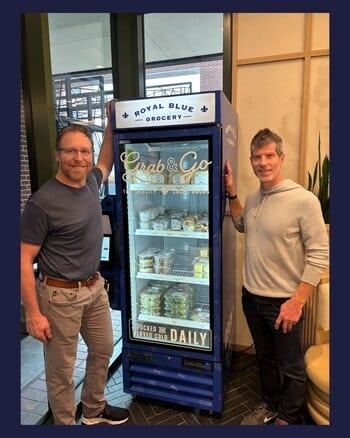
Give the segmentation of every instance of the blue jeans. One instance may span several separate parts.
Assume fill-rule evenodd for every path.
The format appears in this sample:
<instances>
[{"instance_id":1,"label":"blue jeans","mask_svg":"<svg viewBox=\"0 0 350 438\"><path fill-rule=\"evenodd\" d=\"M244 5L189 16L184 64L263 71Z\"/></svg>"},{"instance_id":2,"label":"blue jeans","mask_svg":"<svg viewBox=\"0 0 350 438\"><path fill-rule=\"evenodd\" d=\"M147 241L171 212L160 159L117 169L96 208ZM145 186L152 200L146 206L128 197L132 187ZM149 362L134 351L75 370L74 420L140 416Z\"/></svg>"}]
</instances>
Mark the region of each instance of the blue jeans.
<instances>
[{"instance_id":1,"label":"blue jeans","mask_svg":"<svg viewBox=\"0 0 350 438\"><path fill-rule=\"evenodd\" d=\"M274 323L279 314L281 304L287 300L283 298L276 298L262 297L249 293L243 286L242 291L242 300L243 310L254 342L259 373L263 401L268 405L269 409L278 413L278 417L286 421L290 424L300 424L302 412L305 406L306 384L306 375L303 350L301 344L304 317L303 316L290 332L283 334L281 326L278 330L274 330Z\"/></svg>"}]
</instances>

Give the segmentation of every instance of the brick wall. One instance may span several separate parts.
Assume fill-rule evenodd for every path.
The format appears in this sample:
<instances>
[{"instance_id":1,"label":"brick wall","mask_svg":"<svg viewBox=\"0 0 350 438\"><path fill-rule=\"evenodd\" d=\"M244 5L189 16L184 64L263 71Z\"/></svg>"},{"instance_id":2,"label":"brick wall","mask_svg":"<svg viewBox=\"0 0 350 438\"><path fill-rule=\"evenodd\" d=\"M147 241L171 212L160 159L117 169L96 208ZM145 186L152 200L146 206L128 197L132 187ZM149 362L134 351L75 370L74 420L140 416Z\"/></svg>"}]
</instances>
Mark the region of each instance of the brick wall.
<instances>
[{"instance_id":1,"label":"brick wall","mask_svg":"<svg viewBox=\"0 0 350 438\"><path fill-rule=\"evenodd\" d=\"M207 91L222 90L222 71L223 67L222 64L222 60L217 61L202 62L200 66L200 81L201 79L200 88L201 91Z\"/></svg>"},{"instance_id":2,"label":"brick wall","mask_svg":"<svg viewBox=\"0 0 350 438\"><path fill-rule=\"evenodd\" d=\"M20 109L21 107L20 116L20 207L22 212L23 208L31 193L30 175L28 153L26 131L25 126L24 109L22 88L21 86L21 102Z\"/></svg>"},{"instance_id":3,"label":"brick wall","mask_svg":"<svg viewBox=\"0 0 350 438\"><path fill-rule=\"evenodd\" d=\"M188 69L199 68L200 70L200 91L207 91L222 90L222 78L223 60L213 60L215 61L202 62L187 64L180 64L175 67L171 65L169 66L148 68L148 71L156 73L159 72L174 71L174 76L176 76L175 70L185 69L184 70Z\"/></svg>"}]
</instances>

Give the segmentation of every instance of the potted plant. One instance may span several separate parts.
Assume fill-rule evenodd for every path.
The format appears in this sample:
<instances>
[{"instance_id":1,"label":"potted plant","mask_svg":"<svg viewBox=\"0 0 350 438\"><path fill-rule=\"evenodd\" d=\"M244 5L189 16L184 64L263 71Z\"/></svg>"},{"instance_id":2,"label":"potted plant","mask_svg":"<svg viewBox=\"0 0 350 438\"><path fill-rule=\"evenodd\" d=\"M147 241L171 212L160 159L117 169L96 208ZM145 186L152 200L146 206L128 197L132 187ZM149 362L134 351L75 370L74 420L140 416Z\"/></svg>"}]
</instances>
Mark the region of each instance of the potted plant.
<instances>
[{"instance_id":1,"label":"potted plant","mask_svg":"<svg viewBox=\"0 0 350 438\"><path fill-rule=\"evenodd\" d=\"M308 171L308 185L307 189L315 194L318 198L320 202L323 216L325 223L329 225L329 199L330 197L329 192L330 170L330 161L327 154L323 157L323 160L321 160L321 146L320 135L319 133L318 146L318 156L312 176Z\"/></svg>"}]
</instances>

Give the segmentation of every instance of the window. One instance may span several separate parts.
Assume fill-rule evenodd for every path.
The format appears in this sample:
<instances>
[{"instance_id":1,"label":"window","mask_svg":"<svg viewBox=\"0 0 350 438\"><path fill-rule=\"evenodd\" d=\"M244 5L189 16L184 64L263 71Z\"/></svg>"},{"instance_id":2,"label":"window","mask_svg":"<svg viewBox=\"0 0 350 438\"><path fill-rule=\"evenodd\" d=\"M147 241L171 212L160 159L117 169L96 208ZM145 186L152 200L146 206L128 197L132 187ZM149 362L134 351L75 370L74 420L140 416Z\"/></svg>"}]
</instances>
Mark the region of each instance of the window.
<instances>
[{"instance_id":1,"label":"window","mask_svg":"<svg viewBox=\"0 0 350 438\"><path fill-rule=\"evenodd\" d=\"M170 95L222 89L223 63L223 13L156 13L154 14L145 14L144 20L146 74L146 96Z\"/></svg>"},{"instance_id":2,"label":"window","mask_svg":"<svg viewBox=\"0 0 350 438\"><path fill-rule=\"evenodd\" d=\"M102 140L105 121L103 117L105 103L113 97L113 91L109 13L48 13L49 24L50 46L57 129L69 123L86 123L92 131L94 137L95 157L96 161ZM145 58L146 62L145 76L146 88L145 93L147 97L170 95L222 89L223 53L223 13L155 13L144 15ZM114 168L107 183L101 193L101 198L108 194L115 194Z\"/></svg>"}]
</instances>

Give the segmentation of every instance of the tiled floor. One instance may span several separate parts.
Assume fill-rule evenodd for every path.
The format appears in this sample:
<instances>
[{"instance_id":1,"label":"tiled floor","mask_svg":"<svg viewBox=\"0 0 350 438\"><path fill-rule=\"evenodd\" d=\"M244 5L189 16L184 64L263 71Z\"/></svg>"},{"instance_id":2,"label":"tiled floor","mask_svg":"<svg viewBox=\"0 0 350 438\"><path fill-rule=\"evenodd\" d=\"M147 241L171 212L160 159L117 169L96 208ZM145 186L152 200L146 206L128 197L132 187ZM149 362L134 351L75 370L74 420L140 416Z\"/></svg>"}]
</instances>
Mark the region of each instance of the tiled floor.
<instances>
[{"instance_id":1,"label":"tiled floor","mask_svg":"<svg viewBox=\"0 0 350 438\"><path fill-rule=\"evenodd\" d=\"M224 425L239 425L244 416L250 413L256 403L260 401L259 392L259 382L254 355L245 353L234 353L232 363L232 369L226 393L223 413L220 418L209 413L196 410L155 400L132 396L123 391L122 368L120 357L121 349L121 333L120 312L112 310L112 314L116 344L115 353L111 362L110 373L105 392L108 404L128 408L131 415L126 425L203 425L207 426ZM32 344L37 342L28 337L22 339L21 372L22 393L21 402L21 425L37 424L52 425L52 420L48 414L48 410L42 356L42 348L40 343ZM77 405L80 398L79 384L82 378L85 366L86 348L81 340L77 361L75 378L77 387L76 392ZM306 413L305 418L305 424L314 424ZM77 424L80 424L78 404L78 411Z\"/></svg>"},{"instance_id":2,"label":"tiled floor","mask_svg":"<svg viewBox=\"0 0 350 438\"><path fill-rule=\"evenodd\" d=\"M26 335L21 341L21 425L29 425L42 424L47 420L48 414L48 407L45 378L42 343ZM80 399L80 385L85 371L86 349L86 345L80 338L74 376L76 388L76 402L79 403ZM121 354L121 328L120 311L111 310L115 346L113 356L110 363L114 363Z\"/></svg>"},{"instance_id":3,"label":"tiled floor","mask_svg":"<svg viewBox=\"0 0 350 438\"><path fill-rule=\"evenodd\" d=\"M252 411L256 403L260 402L260 387L256 363L254 355L245 353L236 353L233 354L232 365L229 382L226 389L224 404L224 409L221 417L211 416L209 412L200 411L185 407L139 397L133 397L123 392L122 383L122 371L120 363L117 363L115 367L112 367L111 374L106 389L106 395L108 403L118 406L127 407L131 415L128 421L125 425L199 425L208 426L231 425L240 425L242 419ZM305 411L304 421L306 425L315 423Z\"/></svg>"},{"instance_id":4,"label":"tiled floor","mask_svg":"<svg viewBox=\"0 0 350 438\"><path fill-rule=\"evenodd\" d=\"M108 382L106 395L109 403L121 406L122 405L127 406L131 414L129 421L125 424L132 425L203 425L207 426L224 425L239 425L244 416L248 414L259 399L259 386L254 355L242 354L234 357L232 371L225 398L223 413L220 418L216 416L211 416L209 412L202 411L144 398L140 397L132 398L121 391L121 366L119 366L111 377Z\"/></svg>"}]
</instances>

